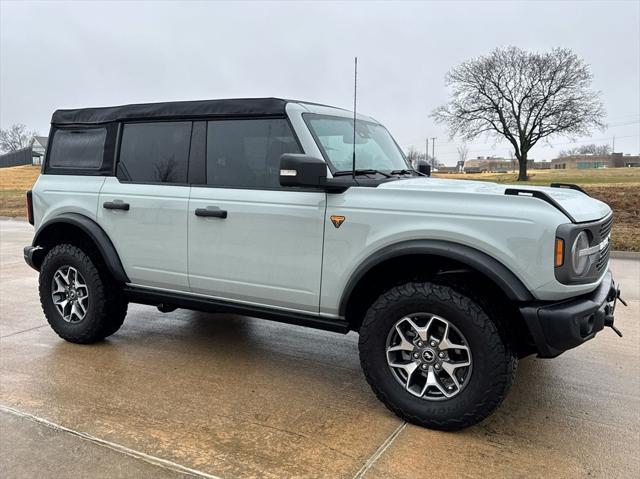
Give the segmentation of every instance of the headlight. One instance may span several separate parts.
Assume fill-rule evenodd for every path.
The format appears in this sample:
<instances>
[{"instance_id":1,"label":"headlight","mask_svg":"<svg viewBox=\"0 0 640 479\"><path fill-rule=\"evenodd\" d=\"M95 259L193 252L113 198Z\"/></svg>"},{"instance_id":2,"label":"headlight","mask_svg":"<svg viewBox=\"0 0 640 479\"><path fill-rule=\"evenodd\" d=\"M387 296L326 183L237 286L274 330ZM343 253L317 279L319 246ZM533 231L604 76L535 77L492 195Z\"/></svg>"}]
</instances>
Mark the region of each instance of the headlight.
<instances>
[{"instance_id":1,"label":"headlight","mask_svg":"<svg viewBox=\"0 0 640 479\"><path fill-rule=\"evenodd\" d=\"M572 268L575 274L579 276L583 275L586 271L589 265L589 256L581 252L589 248L589 239L588 235L584 230L577 235L574 241L571 251L572 264Z\"/></svg>"}]
</instances>

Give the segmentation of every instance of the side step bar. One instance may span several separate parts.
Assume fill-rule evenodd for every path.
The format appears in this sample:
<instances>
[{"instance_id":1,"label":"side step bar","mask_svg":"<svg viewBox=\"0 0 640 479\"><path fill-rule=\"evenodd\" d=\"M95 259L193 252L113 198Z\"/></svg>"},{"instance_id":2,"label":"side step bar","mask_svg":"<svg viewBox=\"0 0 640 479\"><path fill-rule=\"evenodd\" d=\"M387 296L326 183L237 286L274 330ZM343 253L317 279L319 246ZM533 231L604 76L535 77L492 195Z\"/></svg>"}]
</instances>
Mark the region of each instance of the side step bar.
<instances>
[{"instance_id":1,"label":"side step bar","mask_svg":"<svg viewBox=\"0 0 640 479\"><path fill-rule=\"evenodd\" d=\"M247 305L183 293L166 291L158 291L132 286L124 286L123 291L129 301L136 303L162 307L161 311L169 311L173 308L182 308L213 313L219 313L236 314L320 329L345 334L350 331L348 323L343 320L323 317L319 315L300 313L252 305Z\"/></svg>"}]
</instances>

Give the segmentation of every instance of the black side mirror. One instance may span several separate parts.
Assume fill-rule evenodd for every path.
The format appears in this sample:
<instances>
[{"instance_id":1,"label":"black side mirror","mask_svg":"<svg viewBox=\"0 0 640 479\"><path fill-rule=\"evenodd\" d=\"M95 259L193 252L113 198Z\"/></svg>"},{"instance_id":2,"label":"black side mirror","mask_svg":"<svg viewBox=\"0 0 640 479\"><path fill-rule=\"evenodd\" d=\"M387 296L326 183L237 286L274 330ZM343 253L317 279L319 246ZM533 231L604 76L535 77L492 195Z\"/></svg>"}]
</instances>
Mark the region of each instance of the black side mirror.
<instances>
[{"instance_id":1,"label":"black side mirror","mask_svg":"<svg viewBox=\"0 0 640 479\"><path fill-rule=\"evenodd\" d=\"M325 187L327 178L327 166L324 161L314 157L301 154L283 154L280 158L280 170L279 177L281 186L320 188Z\"/></svg>"},{"instance_id":2,"label":"black side mirror","mask_svg":"<svg viewBox=\"0 0 640 479\"><path fill-rule=\"evenodd\" d=\"M431 176L431 165L425 162L419 162L417 166L418 166L418 172L419 172L427 176Z\"/></svg>"}]
</instances>

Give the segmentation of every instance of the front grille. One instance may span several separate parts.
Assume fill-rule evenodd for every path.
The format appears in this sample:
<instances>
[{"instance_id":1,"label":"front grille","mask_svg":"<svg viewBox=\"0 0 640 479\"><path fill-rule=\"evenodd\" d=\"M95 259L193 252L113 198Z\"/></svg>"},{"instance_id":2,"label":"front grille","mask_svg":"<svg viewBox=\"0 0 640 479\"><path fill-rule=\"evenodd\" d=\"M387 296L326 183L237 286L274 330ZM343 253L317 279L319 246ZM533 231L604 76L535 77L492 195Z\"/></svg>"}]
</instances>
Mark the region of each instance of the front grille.
<instances>
[{"instance_id":1,"label":"front grille","mask_svg":"<svg viewBox=\"0 0 640 479\"><path fill-rule=\"evenodd\" d=\"M599 256L596 265L596 269L599 273L607 266L610 252L611 242L609 237L612 229L613 219L613 215L611 215L604 220L599 229L599 239L600 243L607 240L607 242L604 248L600 250Z\"/></svg>"},{"instance_id":2,"label":"front grille","mask_svg":"<svg viewBox=\"0 0 640 479\"><path fill-rule=\"evenodd\" d=\"M612 227L613 219L613 215L610 215L608 219L606 219L602 225L600 227L600 238L604 239L608 236L611 231Z\"/></svg>"},{"instance_id":3,"label":"front grille","mask_svg":"<svg viewBox=\"0 0 640 479\"><path fill-rule=\"evenodd\" d=\"M606 267L609 258L610 248L610 240L606 245L600 252L598 260L596 264L596 268L598 272L602 271L603 268Z\"/></svg>"}]
</instances>

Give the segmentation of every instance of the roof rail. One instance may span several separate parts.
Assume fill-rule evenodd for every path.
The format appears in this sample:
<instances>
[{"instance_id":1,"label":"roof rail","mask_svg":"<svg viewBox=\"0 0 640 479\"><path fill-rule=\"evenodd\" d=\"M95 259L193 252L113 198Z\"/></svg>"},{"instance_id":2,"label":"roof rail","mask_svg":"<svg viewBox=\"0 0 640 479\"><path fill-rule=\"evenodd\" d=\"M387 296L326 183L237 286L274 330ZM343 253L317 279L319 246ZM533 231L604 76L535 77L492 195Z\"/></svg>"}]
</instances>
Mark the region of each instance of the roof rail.
<instances>
[{"instance_id":1,"label":"roof rail","mask_svg":"<svg viewBox=\"0 0 640 479\"><path fill-rule=\"evenodd\" d=\"M564 208L556 201L551 197L542 191L530 189L506 188L504 195L521 196L527 196L537 198L542 200L546 202L554 207L560 211L573 223L577 223L574 217Z\"/></svg>"}]
</instances>

